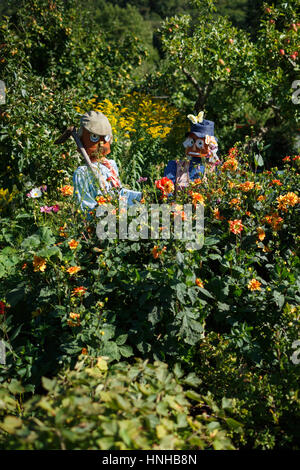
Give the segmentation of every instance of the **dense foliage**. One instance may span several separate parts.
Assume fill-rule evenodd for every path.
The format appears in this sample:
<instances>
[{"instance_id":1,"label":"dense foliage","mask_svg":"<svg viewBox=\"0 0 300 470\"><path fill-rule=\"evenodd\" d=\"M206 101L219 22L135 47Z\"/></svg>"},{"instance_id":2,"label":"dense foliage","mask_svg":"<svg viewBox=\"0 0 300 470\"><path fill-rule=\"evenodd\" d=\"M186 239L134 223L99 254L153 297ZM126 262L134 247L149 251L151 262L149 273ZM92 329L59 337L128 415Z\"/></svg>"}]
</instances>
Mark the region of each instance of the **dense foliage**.
<instances>
[{"instance_id":1,"label":"dense foliage","mask_svg":"<svg viewBox=\"0 0 300 470\"><path fill-rule=\"evenodd\" d=\"M293 149L299 109L289 99L289 85L299 65L276 52L279 40L286 40L288 55L297 47L298 27L286 30L286 24L297 21L297 2L279 3L266 12L278 25L263 16L260 36L254 43L245 32L232 26L226 18L212 16L208 27L199 7L199 23L194 26L186 15L164 20L160 33L165 55L159 71L148 70L150 49L134 35L142 21L137 10L125 10L140 19L120 30L120 42L115 39L110 28L93 21L90 9L79 15L80 2L35 0L23 3L13 17L1 20L1 76L7 87L6 103L1 105L0 166L0 336L6 347L6 364L0 364L0 449L299 449L299 366L296 347L299 334L299 166L300 156ZM205 222L204 245L200 250L188 249L184 241L173 239L99 240L96 234L97 217L85 218L73 199L72 175L81 160L71 139L60 148L53 143L65 126L79 123L80 114L93 108L106 113L113 127L112 157L117 161L123 185L143 192L142 206L150 211L151 204L164 201L173 204L174 218L185 219L183 204L204 205ZM214 120L220 144L221 166L193 184L186 191L165 197L160 180L168 160L182 157L182 141L189 125L185 116L207 85L205 117ZM250 136L233 126L248 108L258 118ZM278 168L271 164L277 136L283 134L290 139L277 153ZM275 122L271 132L259 132L271 118ZM199 84L199 95L194 94L189 72ZM165 91L169 94L169 100L154 94ZM150 71L145 80L138 67ZM120 11L116 28L124 23ZM117 200L99 199L99 205ZM271 147L266 150L265 134ZM265 166L268 149L269 170ZM273 48L268 59L267 48Z\"/></svg>"}]
</instances>

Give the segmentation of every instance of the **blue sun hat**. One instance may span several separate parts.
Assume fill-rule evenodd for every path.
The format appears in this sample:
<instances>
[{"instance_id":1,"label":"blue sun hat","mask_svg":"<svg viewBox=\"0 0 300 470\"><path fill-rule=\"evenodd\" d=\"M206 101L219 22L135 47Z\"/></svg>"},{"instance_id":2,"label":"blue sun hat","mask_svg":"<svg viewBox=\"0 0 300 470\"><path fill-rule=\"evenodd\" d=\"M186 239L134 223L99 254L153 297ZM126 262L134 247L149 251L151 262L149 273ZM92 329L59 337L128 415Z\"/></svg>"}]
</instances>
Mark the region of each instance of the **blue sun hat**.
<instances>
[{"instance_id":1,"label":"blue sun hat","mask_svg":"<svg viewBox=\"0 0 300 470\"><path fill-rule=\"evenodd\" d=\"M190 132L195 134L198 137L206 138L207 136L214 137L216 141L218 140L214 135L214 122L212 121L207 120L203 119L203 111L200 111L197 116L190 114L186 117L192 122Z\"/></svg>"}]
</instances>

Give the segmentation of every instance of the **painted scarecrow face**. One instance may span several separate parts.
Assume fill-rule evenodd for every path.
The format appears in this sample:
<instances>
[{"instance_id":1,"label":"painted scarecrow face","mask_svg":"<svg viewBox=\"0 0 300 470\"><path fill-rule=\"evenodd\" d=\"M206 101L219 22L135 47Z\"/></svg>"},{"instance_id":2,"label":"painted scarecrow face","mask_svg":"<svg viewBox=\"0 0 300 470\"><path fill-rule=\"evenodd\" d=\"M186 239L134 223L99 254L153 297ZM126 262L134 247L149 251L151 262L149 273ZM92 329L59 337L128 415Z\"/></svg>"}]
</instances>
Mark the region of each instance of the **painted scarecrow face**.
<instances>
[{"instance_id":1,"label":"painted scarecrow face","mask_svg":"<svg viewBox=\"0 0 300 470\"><path fill-rule=\"evenodd\" d=\"M185 148L185 154L190 157L205 157L208 155L209 149L208 144L206 144L205 139L206 138L200 137L193 133L189 133L186 139L183 143L183 145Z\"/></svg>"},{"instance_id":2,"label":"painted scarecrow face","mask_svg":"<svg viewBox=\"0 0 300 470\"><path fill-rule=\"evenodd\" d=\"M111 140L109 135L103 136L91 133L87 129L83 128L81 137L81 141L87 153L92 161L102 156L107 155L111 152L110 143Z\"/></svg>"}]
</instances>

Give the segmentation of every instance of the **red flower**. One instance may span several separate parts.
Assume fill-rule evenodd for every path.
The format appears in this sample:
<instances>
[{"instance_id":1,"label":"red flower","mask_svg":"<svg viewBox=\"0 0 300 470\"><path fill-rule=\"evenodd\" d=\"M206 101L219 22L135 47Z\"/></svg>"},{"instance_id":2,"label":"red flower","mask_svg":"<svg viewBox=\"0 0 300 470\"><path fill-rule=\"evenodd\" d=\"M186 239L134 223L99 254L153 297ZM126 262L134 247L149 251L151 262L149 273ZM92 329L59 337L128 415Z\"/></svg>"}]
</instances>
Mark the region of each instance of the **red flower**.
<instances>
[{"instance_id":1,"label":"red flower","mask_svg":"<svg viewBox=\"0 0 300 470\"><path fill-rule=\"evenodd\" d=\"M159 180L155 181L155 186L163 192L163 196L165 196L172 193L174 190L174 186L173 181L166 177L164 177Z\"/></svg>"},{"instance_id":2,"label":"red flower","mask_svg":"<svg viewBox=\"0 0 300 470\"><path fill-rule=\"evenodd\" d=\"M4 302L2 301L0 301L0 315L4 315L5 313L6 306Z\"/></svg>"}]
</instances>

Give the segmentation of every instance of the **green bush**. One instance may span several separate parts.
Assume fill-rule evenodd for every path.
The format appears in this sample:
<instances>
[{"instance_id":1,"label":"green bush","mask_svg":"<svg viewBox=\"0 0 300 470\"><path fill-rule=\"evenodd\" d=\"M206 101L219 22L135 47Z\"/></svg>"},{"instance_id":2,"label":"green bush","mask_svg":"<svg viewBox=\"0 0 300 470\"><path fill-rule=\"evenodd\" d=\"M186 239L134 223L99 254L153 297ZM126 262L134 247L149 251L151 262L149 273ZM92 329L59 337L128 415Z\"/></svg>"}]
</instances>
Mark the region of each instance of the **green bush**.
<instances>
[{"instance_id":1,"label":"green bush","mask_svg":"<svg viewBox=\"0 0 300 470\"><path fill-rule=\"evenodd\" d=\"M186 387L195 387L199 382L194 374L185 375L178 365L171 372L166 364L158 362L151 364L146 361L138 360L131 364L120 362L114 365L108 364L102 356L96 360L86 358L77 363L74 369L62 371L57 378L50 380L43 377L43 387L47 390L47 394L22 403L16 398L26 390L16 381L0 386L0 448L25 450L78 449L124 450L147 449L234 449L227 435L229 429L241 430L241 424L229 416L231 400L223 400L221 408L217 406L209 395L203 397L195 391Z\"/></svg>"}]
</instances>

